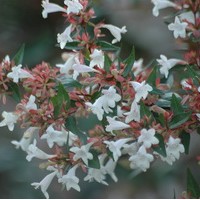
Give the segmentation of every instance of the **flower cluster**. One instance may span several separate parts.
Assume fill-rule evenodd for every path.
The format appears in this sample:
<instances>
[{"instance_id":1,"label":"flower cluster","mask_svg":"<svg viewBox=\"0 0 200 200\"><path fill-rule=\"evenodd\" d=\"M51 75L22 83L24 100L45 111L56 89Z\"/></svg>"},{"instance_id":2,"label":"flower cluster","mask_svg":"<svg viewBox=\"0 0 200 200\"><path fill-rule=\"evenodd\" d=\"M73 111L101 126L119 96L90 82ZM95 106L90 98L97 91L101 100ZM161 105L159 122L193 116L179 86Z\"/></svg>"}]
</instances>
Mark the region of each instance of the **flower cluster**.
<instances>
[{"instance_id":1,"label":"flower cluster","mask_svg":"<svg viewBox=\"0 0 200 200\"><path fill-rule=\"evenodd\" d=\"M200 51L199 47L200 31L200 2L182 0L175 2L164 0L151 0L154 5L153 15L158 17L160 9L171 7L177 11L174 22L169 23L168 27L175 37L189 44L183 59L169 58L162 54L156 61L157 65L152 69L143 66L143 59L135 60L135 52L134 47L127 59L122 60L119 55L119 47L115 45L127 31L125 25L121 28L100 21L95 24L92 19L96 17L89 0L64 0L64 7L46 0L42 0L42 15L46 19L50 13L61 12L68 24L63 32L57 34L58 45L61 49L72 50L65 52L65 59L63 64L58 64L54 67L44 62L29 70L21 67L23 66L14 58L12 62L7 55L0 65L0 96L8 94L17 95L18 103L14 112L3 112L0 126L6 126L12 132L16 123L20 123L21 127L26 129L20 141L12 141L16 148L20 148L27 153L26 159L30 161L36 158L44 161L48 175L39 182L31 183L36 189L40 187L45 197L49 198L47 190L54 177L68 190L72 189L80 191L79 180L75 171L80 170L85 174L84 181L95 181L108 186L106 178L108 174L115 182L118 180L114 170L120 159L128 159L130 168L145 172L154 160L159 159L171 165L180 157L180 153L188 153L188 143L184 141L185 135L189 135L199 127L200 113L200 84L198 71L200 67ZM91 112L100 123L88 132L78 127L78 116L84 117L89 121ZM178 83L179 87L178 92L173 86L173 68L181 69L183 76ZM103 35L104 28L108 30L114 38L110 43L103 40ZM46 142L50 152L45 152L38 145L40 139ZM19 95L19 88L23 88L23 94Z\"/></svg>"}]
</instances>

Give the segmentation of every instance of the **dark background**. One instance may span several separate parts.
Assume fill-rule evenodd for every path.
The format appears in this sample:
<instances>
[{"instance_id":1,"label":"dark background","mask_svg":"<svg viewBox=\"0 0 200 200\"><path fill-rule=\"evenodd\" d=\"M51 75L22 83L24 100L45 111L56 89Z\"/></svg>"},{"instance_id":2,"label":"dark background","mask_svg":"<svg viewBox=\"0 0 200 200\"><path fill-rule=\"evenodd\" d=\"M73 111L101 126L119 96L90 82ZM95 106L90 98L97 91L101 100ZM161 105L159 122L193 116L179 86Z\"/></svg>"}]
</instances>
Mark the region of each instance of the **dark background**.
<instances>
[{"instance_id":1,"label":"dark background","mask_svg":"<svg viewBox=\"0 0 200 200\"><path fill-rule=\"evenodd\" d=\"M195 157L199 152L199 148L196 140L200 138L192 136L191 156L182 155L180 160L176 162L172 167L165 163L157 161L153 163L151 169L136 176L128 167L126 163L122 163L122 166L118 166L116 173L119 178L119 182L114 184L112 180L108 179L109 187L96 183L91 183L81 182L81 192L72 191L62 191L61 185L54 181L48 190L51 198L173 198L175 189L178 198L186 188L186 170L189 165L196 178L200 179L199 174L199 166L196 165ZM57 33L61 33L64 29L64 20L59 13L50 14L47 19L43 19L41 14L42 10L41 4L41 0L0 0L0 59L4 58L7 54L11 56L15 54L22 44L25 43L26 47L23 64L31 67L43 61L47 61L53 65L57 63L62 63L61 56L62 51L55 46ZM167 31L167 27L163 22L162 17L157 18L153 17L151 12L152 8L150 1L142 0L119 0L116 5L116 0L96 0L96 10L99 17L106 18L107 23L115 24L120 27L126 24L128 33L124 35L122 40L123 56L127 55L133 44L136 48L136 58L145 57L145 64L158 57L161 53L170 56L181 58L178 45L173 38L172 33ZM7 127L0 129L0 198L44 198L40 190L35 190L30 184L33 182L39 182L46 175L46 171L38 168L39 162L33 159L32 163L28 163L25 158L26 154L20 150L16 150L10 141L14 139L20 140L23 130L17 129L12 133L8 132ZM12 99L8 99L8 103L6 106L0 103L0 111L12 111L15 105ZM161 11L163 17L168 11ZM60 0L50 2L56 2L62 5ZM83 120L82 126L86 124Z\"/></svg>"}]
</instances>

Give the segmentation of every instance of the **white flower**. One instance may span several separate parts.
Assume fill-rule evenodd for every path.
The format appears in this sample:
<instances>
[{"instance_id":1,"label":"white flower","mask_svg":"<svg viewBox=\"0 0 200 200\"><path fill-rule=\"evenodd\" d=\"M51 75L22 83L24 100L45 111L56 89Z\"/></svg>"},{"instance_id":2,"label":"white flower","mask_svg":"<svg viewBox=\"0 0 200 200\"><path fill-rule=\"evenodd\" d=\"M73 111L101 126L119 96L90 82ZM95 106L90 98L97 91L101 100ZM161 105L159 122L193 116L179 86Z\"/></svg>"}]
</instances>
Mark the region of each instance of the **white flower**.
<instances>
[{"instance_id":1,"label":"white flower","mask_svg":"<svg viewBox=\"0 0 200 200\"><path fill-rule=\"evenodd\" d=\"M63 132L63 135L67 135L65 137L67 138L68 146L72 146L74 142L78 139L78 136L71 132L72 131L67 131L62 127L61 131Z\"/></svg>"},{"instance_id":2,"label":"white flower","mask_svg":"<svg viewBox=\"0 0 200 200\"><path fill-rule=\"evenodd\" d=\"M178 6L174 3L168 0L151 0L151 1L154 5L153 11L153 15L157 17L159 14L159 10L162 9L169 7L176 7Z\"/></svg>"},{"instance_id":3,"label":"white flower","mask_svg":"<svg viewBox=\"0 0 200 200\"><path fill-rule=\"evenodd\" d=\"M168 154L166 150L166 152L167 156L165 157L164 157L159 154L155 152L154 153L154 154L159 155L162 161L166 162L170 165L172 165L175 161L176 160L174 156L172 154Z\"/></svg>"},{"instance_id":4,"label":"white flower","mask_svg":"<svg viewBox=\"0 0 200 200\"><path fill-rule=\"evenodd\" d=\"M0 127L7 126L9 127L7 128L11 131L15 130L14 129L14 125L17 121L18 117L17 115L11 112L9 112L3 111L2 115L4 119L4 120L0 122Z\"/></svg>"},{"instance_id":5,"label":"white flower","mask_svg":"<svg viewBox=\"0 0 200 200\"><path fill-rule=\"evenodd\" d=\"M166 147L167 154L172 155L177 159L179 159L180 155L180 153L184 153L185 151L184 147L180 142L182 141L178 138L174 138L171 136L170 136L168 141L167 144L167 149Z\"/></svg>"},{"instance_id":6,"label":"white flower","mask_svg":"<svg viewBox=\"0 0 200 200\"><path fill-rule=\"evenodd\" d=\"M104 89L102 90L103 96L101 97L102 99L102 103L103 109L104 109L106 113L111 112L113 111L108 107L114 108L116 104L117 101L118 103L121 99L121 96L120 95L116 93L116 88L115 90L114 86L110 86L108 90Z\"/></svg>"},{"instance_id":7,"label":"white flower","mask_svg":"<svg viewBox=\"0 0 200 200\"><path fill-rule=\"evenodd\" d=\"M79 159L83 159L82 160L86 165L88 165L88 160L92 160L93 158L92 152L91 154L89 151L90 147L94 144L93 143L89 143L85 145L84 145L79 148L80 147L72 147L71 146L70 151L74 153L73 160L76 161Z\"/></svg>"},{"instance_id":8,"label":"white flower","mask_svg":"<svg viewBox=\"0 0 200 200\"><path fill-rule=\"evenodd\" d=\"M105 154L101 154L103 155L98 156L100 164L100 169L93 168L89 168L88 170L88 174L87 175L84 179L84 181L87 181L92 182L94 180L105 185L108 185L108 183L104 181L106 178L105 173L106 175L105 167L104 169L103 163L106 155Z\"/></svg>"},{"instance_id":9,"label":"white flower","mask_svg":"<svg viewBox=\"0 0 200 200\"><path fill-rule=\"evenodd\" d=\"M105 166L104 167L105 170L107 174L111 176L111 177L116 183L118 180L118 179L115 174L114 171L116 167L117 162L113 161L113 160L111 157L107 162Z\"/></svg>"},{"instance_id":10,"label":"white flower","mask_svg":"<svg viewBox=\"0 0 200 200\"><path fill-rule=\"evenodd\" d=\"M120 42L121 38L121 34L124 33L126 33L127 32L126 27L127 26L123 26L120 30L120 28L113 25L107 24L105 24L101 26L101 28L105 28L109 30L115 39L112 40L112 44L119 42Z\"/></svg>"},{"instance_id":11,"label":"white flower","mask_svg":"<svg viewBox=\"0 0 200 200\"><path fill-rule=\"evenodd\" d=\"M183 88L187 88L192 89L192 87L187 81L187 79L183 79L181 82L181 84Z\"/></svg>"},{"instance_id":12,"label":"white flower","mask_svg":"<svg viewBox=\"0 0 200 200\"><path fill-rule=\"evenodd\" d=\"M78 185L79 181L79 178L76 177L75 173L78 166L79 165L76 165L70 169L67 173L67 174L62 176L62 177L58 179L58 182L64 184L68 192L71 188L72 188L80 192L80 186Z\"/></svg>"},{"instance_id":13,"label":"white flower","mask_svg":"<svg viewBox=\"0 0 200 200\"><path fill-rule=\"evenodd\" d=\"M126 114L125 122L128 123L132 121L133 120L137 122L141 121L140 120L140 107L137 103L136 101L133 101L131 105L131 110L128 112L124 113L125 116Z\"/></svg>"},{"instance_id":14,"label":"white flower","mask_svg":"<svg viewBox=\"0 0 200 200\"><path fill-rule=\"evenodd\" d=\"M138 151L136 155L132 155L129 159L130 162L131 160L130 167L133 169L138 169L138 168L145 172L150 166L150 161L151 163L154 159L154 157L150 154L147 153L145 147L143 146L141 146Z\"/></svg>"},{"instance_id":15,"label":"white flower","mask_svg":"<svg viewBox=\"0 0 200 200\"><path fill-rule=\"evenodd\" d=\"M91 55L90 56L91 60L90 63L90 67L94 67L96 65L101 68L104 68L104 55L102 51L102 50L95 49Z\"/></svg>"},{"instance_id":16,"label":"white flower","mask_svg":"<svg viewBox=\"0 0 200 200\"><path fill-rule=\"evenodd\" d=\"M60 43L60 48L63 49L64 49L65 46L67 42L72 42L73 40L70 35L71 33L72 25L69 25L64 31L64 32L60 34L59 32L57 35L57 42Z\"/></svg>"},{"instance_id":17,"label":"white flower","mask_svg":"<svg viewBox=\"0 0 200 200\"><path fill-rule=\"evenodd\" d=\"M73 79L74 79L76 80L80 73L96 72L98 72L98 71L86 65L80 64L79 60L77 58L75 59L76 63L72 66L73 71L74 69L73 75Z\"/></svg>"},{"instance_id":18,"label":"white flower","mask_svg":"<svg viewBox=\"0 0 200 200\"><path fill-rule=\"evenodd\" d=\"M178 138L175 139L171 136L170 136L166 145L167 146L166 149L166 155L168 156L164 157L159 154L160 157L162 161L164 161L171 165L177 160L175 159L179 159L180 155L180 153L184 153L185 150L183 145L179 143L182 141ZM158 153L153 152L156 154Z\"/></svg>"},{"instance_id":19,"label":"white flower","mask_svg":"<svg viewBox=\"0 0 200 200\"><path fill-rule=\"evenodd\" d=\"M198 88L198 92L200 93L200 85Z\"/></svg>"},{"instance_id":20,"label":"white flower","mask_svg":"<svg viewBox=\"0 0 200 200\"><path fill-rule=\"evenodd\" d=\"M99 183L101 183L105 185L108 185L108 183L104 181L106 177L105 176L105 170L101 169L90 168L88 169L88 173L87 175L84 179L84 181L87 181L92 182L94 180L98 182Z\"/></svg>"},{"instance_id":21,"label":"white flower","mask_svg":"<svg viewBox=\"0 0 200 200\"><path fill-rule=\"evenodd\" d=\"M31 185L35 187L35 189L39 189L37 188L41 187L41 190L47 199L49 199L49 193L48 195L47 190L52 181L55 176L57 172L53 172L49 174L43 179L43 180L38 183L36 182L32 183Z\"/></svg>"},{"instance_id":22,"label":"white flower","mask_svg":"<svg viewBox=\"0 0 200 200\"><path fill-rule=\"evenodd\" d=\"M184 21L182 20L187 20L187 22L194 24L195 24L195 17L193 12L191 11L186 12L182 13L178 16L180 19L180 20Z\"/></svg>"},{"instance_id":23,"label":"white flower","mask_svg":"<svg viewBox=\"0 0 200 200\"><path fill-rule=\"evenodd\" d=\"M16 146L15 147L18 149L21 148L22 150L27 152L29 146L32 140L32 138L34 131L38 129L37 127L30 127L24 132L23 136L20 141L16 141L16 140L11 141L12 144Z\"/></svg>"},{"instance_id":24,"label":"white flower","mask_svg":"<svg viewBox=\"0 0 200 200\"><path fill-rule=\"evenodd\" d=\"M67 78L68 77L72 77L72 72L73 68L71 67L75 64L76 64L75 58L77 58L77 54L69 54L69 56L65 63L63 64L56 64L56 66L60 68L60 72L61 74L65 74Z\"/></svg>"},{"instance_id":25,"label":"white flower","mask_svg":"<svg viewBox=\"0 0 200 200\"><path fill-rule=\"evenodd\" d=\"M78 14L80 11L81 9L82 11L83 7L79 2L79 0L65 0L64 3L64 4L68 6L67 9L67 14L74 13L74 14Z\"/></svg>"},{"instance_id":26,"label":"white flower","mask_svg":"<svg viewBox=\"0 0 200 200\"><path fill-rule=\"evenodd\" d=\"M199 121L200 121L200 113L197 113L196 115Z\"/></svg>"},{"instance_id":27,"label":"white flower","mask_svg":"<svg viewBox=\"0 0 200 200\"><path fill-rule=\"evenodd\" d=\"M149 92L153 90L153 89L149 84L145 84L145 81L144 81L141 83L134 81L130 81L130 82L136 93L135 96L135 102L139 102L142 98L145 99L147 98Z\"/></svg>"},{"instance_id":28,"label":"white flower","mask_svg":"<svg viewBox=\"0 0 200 200\"><path fill-rule=\"evenodd\" d=\"M58 131L53 128L53 125L50 125L47 129L45 135L44 133L41 137L41 139L46 139L47 141L47 145L48 143L49 148L52 148L54 144L55 143L59 145L59 146L63 146L67 141L67 135L65 131L65 133L61 131Z\"/></svg>"},{"instance_id":29,"label":"white flower","mask_svg":"<svg viewBox=\"0 0 200 200\"><path fill-rule=\"evenodd\" d=\"M121 106L117 105L117 116L120 117L125 117L123 115L125 112L122 108Z\"/></svg>"},{"instance_id":30,"label":"white flower","mask_svg":"<svg viewBox=\"0 0 200 200\"><path fill-rule=\"evenodd\" d=\"M121 149L125 143L126 143L132 139L130 138L126 138L124 139L120 139L116 141L104 141L105 145L106 143L109 149L113 154L113 158L115 162L116 162L121 155L122 153L121 154Z\"/></svg>"},{"instance_id":31,"label":"white flower","mask_svg":"<svg viewBox=\"0 0 200 200\"><path fill-rule=\"evenodd\" d=\"M106 126L106 130L107 132L111 132L115 130L121 130L126 129L131 127L129 125L124 123L120 121L116 121L115 119L116 117L111 118L111 117L108 116L106 117L109 124L109 125Z\"/></svg>"},{"instance_id":32,"label":"white flower","mask_svg":"<svg viewBox=\"0 0 200 200\"><path fill-rule=\"evenodd\" d=\"M21 148L23 151L27 151L31 141L31 138L26 138L23 136L20 141L12 140L11 143L16 146L16 150L17 149Z\"/></svg>"},{"instance_id":33,"label":"white flower","mask_svg":"<svg viewBox=\"0 0 200 200\"><path fill-rule=\"evenodd\" d=\"M141 143L143 143L143 146L147 148L149 148L154 144L158 144L159 142L159 141L155 136L155 129L152 128L148 130L147 129L143 129L141 130L141 134L138 138L138 142Z\"/></svg>"},{"instance_id":34,"label":"white flower","mask_svg":"<svg viewBox=\"0 0 200 200\"><path fill-rule=\"evenodd\" d=\"M93 113L97 115L98 120L102 121L103 117L104 111L102 108L102 105L101 98L98 98L93 104L89 102L84 103L90 108Z\"/></svg>"},{"instance_id":35,"label":"white flower","mask_svg":"<svg viewBox=\"0 0 200 200\"><path fill-rule=\"evenodd\" d=\"M173 59L166 59L168 58L164 55L160 55L160 59L156 59L156 60L159 64L160 66L161 64L160 73L166 76L164 77L167 78L169 73L169 70L175 66L176 65L180 63L180 64L184 64L184 61L177 59L171 58Z\"/></svg>"},{"instance_id":36,"label":"white flower","mask_svg":"<svg viewBox=\"0 0 200 200\"><path fill-rule=\"evenodd\" d=\"M28 111L31 110L37 110L37 105L35 103L35 98L36 100L35 96L31 95L29 98L29 100L26 105L25 107Z\"/></svg>"},{"instance_id":37,"label":"white flower","mask_svg":"<svg viewBox=\"0 0 200 200\"><path fill-rule=\"evenodd\" d=\"M173 31L174 37L177 38L180 36L181 38L185 38L186 36L186 29L188 25L189 24L185 22L181 22L179 18L176 16L175 18L175 22L168 25L168 29L172 31Z\"/></svg>"},{"instance_id":38,"label":"white flower","mask_svg":"<svg viewBox=\"0 0 200 200\"><path fill-rule=\"evenodd\" d=\"M13 82L18 83L20 78L29 78L33 76L30 74L30 73L23 69L21 69L22 65L20 63L20 65L12 67L12 72L9 72L7 75L7 77L13 79Z\"/></svg>"},{"instance_id":39,"label":"white flower","mask_svg":"<svg viewBox=\"0 0 200 200\"><path fill-rule=\"evenodd\" d=\"M47 18L47 17L49 13L60 12L65 12L66 14L66 9L65 9L62 7L58 5L53 3L49 3L49 0L43 0L42 2L42 6L44 9L42 12L42 14L43 18Z\"/></svg>"},{"instance_id":40,"label":"white flower","mask_svg":"<svg viewBox=\"0 0 200 200\"><path fill-rule=\"evenodd\" d=\"M0 65L3 65L7 63L8 64L10 64L10 59L9 55L8 56L7 54Z\"/></svg>"},{"instance_id":41,"label":"white flower","mask_svg":"<svg viewBox=\"0 0 200 200\"><path fill-rule=\"evenodd\" d=\"M27 154L26 159L30 162L34 157L40 159L45 159L43 160L48 159L55 157L57 155L50 155L46 153L39 149L36 145L36 138L33 142L33 144L30 144L27 151L28 155Z\"/></svg>"},{"instance_id":42,"label":"white flower","mask_svg":"<svg viewBox=\"0 0 200 200\"><path fill-rule=\"evenodd\" d=\"M132 70L134 70L134 76L136 76L141 72L143 71L143 67L142 69L143 64L143 60L141 57L139 60L135 61L133 66Z\"/></svg>"},{"instance_id":43,"label":"white flower","mask_svg":"<svg viewBox=\"0 0 200 200\"><path fill-rule=\"evenodd\" d=\"M137 142L134 142L130 144L125 144L123 145L122 154L127 154L131 156L132 155L136 154L139 148L139 146Z\"/></svg>"}]
</instances>

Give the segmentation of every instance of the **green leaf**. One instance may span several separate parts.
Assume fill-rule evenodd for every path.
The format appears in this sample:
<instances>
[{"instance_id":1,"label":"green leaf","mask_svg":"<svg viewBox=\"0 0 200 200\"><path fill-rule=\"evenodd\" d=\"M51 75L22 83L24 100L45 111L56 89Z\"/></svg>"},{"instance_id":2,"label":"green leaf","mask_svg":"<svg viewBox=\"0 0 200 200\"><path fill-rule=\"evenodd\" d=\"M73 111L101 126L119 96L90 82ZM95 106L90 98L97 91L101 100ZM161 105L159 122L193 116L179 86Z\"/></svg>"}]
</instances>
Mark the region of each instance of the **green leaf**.
<instances>
[{"instance_id":1,"label":"green leaf","mask_svg":"<svg viewBox=\"0 0 200 200\"><path fill-rule=\"evenodd\" d=\"M188 133L184 130L183 130L180 135L181 140L183 145L184 145L185 150L185 154L189 154L189 150L190 140L190 134Z\"/></svg>"},{"instance_id":2,"label":"green leaf","mask_svg":"<svg viewBox=\"0 0 200 200\"><path fill-rule=\"evenodd\" d=\"M193 198L198 199L200 196L200 189L199 185L196 181L191 172L189 168L187 170L187 191L191 196Z\"/></svg>"},{"instance_id":3,"label":"green leaf","mask_svg":"<svg viewBox=\"0 0 200 200\"><path fill-rule=\"evenodd\" d=\"M69 50L79 50L85 48L83 46L79 46L80 44L80 42L78 41L75 41L71 42L66 43L66 44L64 48L64 49ZM60 45L55 45L58 46Z\"/></svg>"},{"instance_id":4,"label":"green leaf","mask_svg":"<svg viewBox=\"0 0 200 200\"><path fill-rule=\"evenodd\" d=\"M158 70L157 66L155 66L152 71L147 80L147 83L154 87L156 87L157 72L157 68Z\"/></svg>"},{"instance_id":5,"label":"green leaf","mask_svg":"<svg viewBox=\"0 0 200 200\"><path fill-rule=\"evenodd\" d=\"M163 114L162 113L152 112L152 113L154 117L157 122L158 123L160 123L164 128L165 126L165 119Z\"/></svg>"},{"instance_id":6,"label":"green leaf","mask_svg":"<svg viewBox=\"0 0 200 200\"><path fill-rule=\"evenodd\" d=\"M66 119L65 123L65 127L70 131L79 137L79 138L83 144L86 144L87 142L87 135L82 132L78 127L77 122L75 117L71 116L70 116Z\"/></svg>"},{"instance_id":7,"label":"green leaf","mask_svg":"<svg viewBox=\"0 0 200 200\"><path fill-rule=\"evenodd\" d=\"M184 112L177 114L173 116L171 121L169 123L169 128L172 129L179 127L181 125L187 121L191 116L191 112Z\"/></svg>"},{"instance_id":8,"label":"green leaf","mask_svg":"<svg viewBox=\"0 0 200 200\"><path fill-rule=\"evenodd\" d=\"M88 167L98 169L100 169L100 162L98 156L98 152L97 151L92 149L91 151L90 149L90 153L92 153L93 157L93 159L92 160L88 160Z\"/></svg>"},{"instance_id":9,"label":"green leaf","mask_svg":"<svg viewBox=\"0 0 200 200\"><path fill-rule=\"evenodd\" d=\"M22 64L24 55L25 44L22 44L22 45L18 51L15 55L13 59L16 65Z\"/></svg>"},{"instance_id":10,"label":"green leaf","mask_svg":"<svg viewBox=\"0 0 200 200\"><path fill-rule=\"evenodd\" d=\"M110 70L110 66L112 65L112 61L111 60L107 54L104 54L104 59L105 57L104 64L104 68L106 71L107 72L111 71Z\"/></svg>"},{"instance_id":11,"label":"green leaf","mask_svg":"<svg viewBox=\"0 0 200 200\"><path fill-rule=\"evenodd\" d=\"M150 110L149 110L147 106L144 106L146 105L142 102L140 102L140 115L142 119L145 115L146 116L148 117L152 116L152 114Z\"/></svg>"},{"instance_id":12,"label":"green leaf","mask_svg":"<svg viewBox=\"0 0 200 200\"><path fill-rule=\"evenodd\" d=\"M101 95L101 91L97 91L93 93L91 97L91 103L94 103L96 99L100 97Z\"/></svg>"},{"instance_id":13,"label":"green leaf","mask_svg":"<svg viewBox=\"0 0 200 200\"><path fill-rule=\"evenodd\" d=\"M98 46L100 46L103 51L116 51L120 49L120 48L105 41L99 41L95 44Z\"/></svg>"},{"instance_id":14,"label":"green leaf","mask_svg":"<svg viewBox=\"0 0 200 200\"><path fill-rule=\"evenodd\" d=\"M167 100L163 99L159 99L156 103L156 105L162 108L170 108L171 102Z\"/></svg>"},{"instance_id":15,"label":"green leaf","mask_svg":"<svg viewBox=\"0 0 200 200\"><path fill-rule=\"evenodd\" d=\"M189 76L190 77L191 77L196 85L199 85L199 77L198 79L199 75L196 73L195 69L194 71L190 65L185 66L187 67L187 73Z\"/></svg>"},{"instance_id":16,"label":"green leaf","mask_svg":"<svg viewBox=\"0 0 200 200\"><path fill-rule=\"evenodd\" d=\"M59 83L58 87L56 88L58 88L57 95L55 95L55 96L51 98L51 100L54 106L54 115L56 119L60 113L61 109L63 105L64 102L66 105L65 109L66 108L67 110L70 106L70 99L68 94L66 90L63 85Z\"/></svg>"},{"instance_id":17,"label":"green leaf","mask_svg":"<svg viewBox=\"0 0 200 200\"><path fill-rule=\"evenodd\" d=\"M135 61L135 51L134 47L133 47L131 52L128 58L124 61L125 65L125 68L122 74L122 76L127 77L130 72L131 72L133 65Z\"/></svg>"},{"instance_id":18,"label":"green leaf","mask_svg":"<svg viewBox=\"0 0 200 200\"><path fill-rule=\"evenodd\" d=\"M151 91L150 90L150 94L161 95L165 94L164 93L163 91L158 89L153 86L152 88L154 89Z\"/></svg>"},{"instance_id":19,"label":"green leaf","mask_svg":"<svg viewBox=\"0 0 200 200\"><path fill-rule=\"evenodd\" d=\"M8 88L9 86L9 90L12 92L12 96L15 101L19 103L21 100L21 94L19 88L19 87L16 83L12 82L10 82Z\"/></svg>"},{"instance_id":20,"label":"green leaf","mask_svg":"<svg viewBox=\"0 0 200 200\"><path fill-rule=\"evenodd\" d=\"M173 112L175 115L181 113L185 112L184 111L184 110L181 104L181 100L180 100L176 97L177 96L173 94L172 96L171 103L171 108Z\"/></svg>"},{"instance_id":21,"label":"green leaf","mask_svg":"<svg viewBox=\"0 0 200 200\"><path fill-rule=\"evenodd\" d=\"M62 82L64 86L72 88L82 88L82 85L77 81L72 78L67 78L63 81L65 82Z\"/></svg>"},{"instance_id":22,"label":"green leaf","mask_svg":"<svg viewBox=\"0 0 200 200\"><path fill-rule=\"evenodd\" d=\"M159 134L156 133L155 136L159 141L159 144L156 146L152 146L152 149L161 155L165 157L167 156L166 151L164 140L163 136Z\"/></svg>"}]
</instances>

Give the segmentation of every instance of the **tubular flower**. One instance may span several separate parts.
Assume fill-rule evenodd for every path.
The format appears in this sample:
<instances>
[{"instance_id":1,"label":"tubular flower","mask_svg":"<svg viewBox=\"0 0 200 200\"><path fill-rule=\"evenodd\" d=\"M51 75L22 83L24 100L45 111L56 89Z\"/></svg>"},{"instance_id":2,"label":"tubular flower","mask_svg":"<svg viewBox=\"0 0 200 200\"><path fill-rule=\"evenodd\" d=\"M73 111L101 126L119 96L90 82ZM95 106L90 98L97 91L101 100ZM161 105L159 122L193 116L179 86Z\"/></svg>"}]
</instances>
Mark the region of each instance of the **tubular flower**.
<instances>
[{"instance_id":1,"label":"tubular flower","mask_svg":"<svg viewBox=\"0 0 200 200\"><path fill-rule=\"evenodd\" d=\"M92 152L91 154L89 151L90 147L94 144L93 143L89 143L86 145L84 145L79 148L80 147L72 147L71 146L70 151L74 153L73 160L76 161L79 159L83 159L82 160L86 165L88 165L88 160L92 160L93 158Z\"/></svg>"},{"instance_id":2,"label":"tubular flower","mask_svg":"<svg viewBox=\"0 0 200 200\"><path fill-rule=\"evenodd\" d=\"M41 181L39 183L35 182L31 184L31 185L35 187L35 189L39 189L37 188L41 187L41 190L46 198L49 199L49 193L48 195L47 190L53 179L57 173L56 171L54 172L53 172L49 174Z\"/></svg>"},{"instance_id":3,"label":"tubular flower","mask_svg":"<svg viewBox=\"0 0 200 200\"><path fill-rule=\"evenodd\" d=\"M65 9L62 7L56 4L48 2L50 1L48 0L43 0L42 3L43 10L42 13L43 18L47 18L49 13L60 12L65 12L65 13L67 12L66 9Z\"/></svg>"},{"instance_id":4,"label":"tubular flower","mask_svg":"<svg viewBox=\"0 0 200 200\"><path fill-rule=\"evenodd\" d=\"M62 177L58 179L58 182L63 184L66 188L68 192L71 188L72 188L78 191L80 191L80 186L78 185L79 181L79 179L75 174L76 170L78 166L79 165L76 165L70 169L67 173L67 174L62 176Z\"/></svg>"},{"instance_id":5,"label":"tubular flower","mask_svg":"<svg viewBox=\"0 0 200 200\"><path fill-rule=\"evenodd\" d=\"M7 126L9 127L7 128L11 131L15 130L14 129L14 125L17 121L18 117L17 115L11 112L9 112L3 111L2 115L4 119L4 120L0 122L0 127Z\"/></svg>"},{"instance_id":6,"label":"tubular flower","mask_svg":"<svg viewBox=\"0 0 200 200\"><path fill-rule=\"evenodd\" d=\"M130 82L134 89L136 93L135 96L135 101L136 103L140 101L142 98L145 99L147 98L149 92L153 90L153 89L148 83L147 85L145 81L144 81L141 83L134 81L130 81Z\"/></svg>"},{"instance_id":7,"label":"tubular flower","mask_svg":"<svg viewBox=\"0 0 200 200\"><path fill-rule=\"evenodd\" d=\"M106 126L106 131L111 132L117 130L121 130L126 129L131 127L129 125L124 123L120 121L115 120L116 117L111 118L111 117L108 116L106 117L109 124L109 125Z\"/></svg>"},{"instance_id":8,"label":"tubular flower","mask_svg":"<svg viewBox=\"0 0 200 200\"><path fill-rule=\"evenodd\" d=\"M153 14L156 18L159 14L159 10L162 9L170 7L176 7L178 6L174 3L168 0L151 0L151 1L154 5L153 12Z\"/></svg>"},{"instance_id":9,"label":"tubular flower","mask_svg":"<svg viewBox=\"0 0 200 200\"><path fill-rule=\"evenodd\" d=\"M112 44L114 44L121 41L121 34L123 34L127 32L126 27L127 26L123 26L120 30L120 28L110 24L105 24L101 26L101 28L105 28L109 30L115 39L112 40Z\"/></svg>"},{"instance_id":10,"label":"tubular flower","mask_svg":"<svg viewBox=\"0 0 200 200\"><path fill-rule=\"evenodd\" d=\"M176 65L180 63L180 64L184 64L186 63L182 60L178 59L171 58L173 59L166 59L168 58L164 55L160 55L160 59L155 60L159 63L160 67L161 65L160 72L160 73L164 75L166 79L168 77L169 71L172 68Z\"/></svg>"},{"instance_id":11,"label":"tubular flower","mask_svg":"<svg viewBox=\"0 0 200 200\"><path fill-rule=\"evenodd\" d=\"M57 35L57 42L60 43L60 48L63 49L64 49L65 46L67 42L72 42L73 40L70 35L71 35L72 27L72 25L69 25L64 31L64 32L60 34L59 32Z\"/></svg>"},{"instance_id":12,"label":"tubular flower","mask_svg":"<svg viewBox=\"0 0 200 200\"><path fill-rule=\"evenodd\" d=\"M74 13L74 14L78 14L83 8L82 4L80 4L79 0L65 0L64 3L66 6L67 4L67 14Z\"/></svg>"},{"instance_id":13,"label":"tubular flower","mask_svg":"<svg viewBox=\"0 0 200 200\"><path fill-rule=\"evenodd\" d=\"M21 63L20 65L12 67L12 72L8 73L7 76L9 78L13 79L13 82L18 83L19 81L19 79L28 78L32 77L32 75L27 71L23 69L21 69L22 67Z\"/></svg>"},{"instance_id":14,"label":"tubular flower","mask_svg":"<svg viewBox=\"0 0 200 200\"><path fill-rule=\"evenodd\" d=\"M175 17L175 22L168 25L168 29L172 31L173 31L174 37L177 38L180 36L181 38L185 38L186 36L186 29L188 25L189 24L185 22L181 22L179 18L180 17Z\"/></svg>"}]
</instances>

